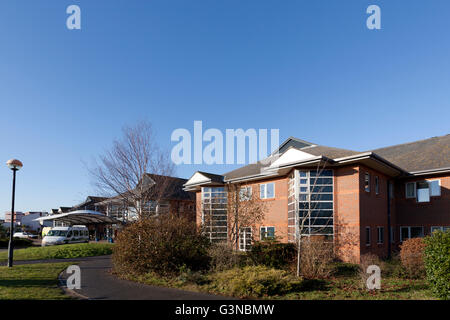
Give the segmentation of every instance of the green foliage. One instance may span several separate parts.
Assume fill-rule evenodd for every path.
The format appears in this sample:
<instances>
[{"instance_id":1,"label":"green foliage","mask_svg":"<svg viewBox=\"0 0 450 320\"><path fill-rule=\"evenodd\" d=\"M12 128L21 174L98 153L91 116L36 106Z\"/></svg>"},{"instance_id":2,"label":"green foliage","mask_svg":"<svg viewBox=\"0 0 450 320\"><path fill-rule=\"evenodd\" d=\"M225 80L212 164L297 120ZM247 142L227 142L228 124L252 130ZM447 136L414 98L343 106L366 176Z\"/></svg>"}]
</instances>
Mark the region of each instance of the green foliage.
<instances>
[{"instance_id":1,"label":"green foliage","mask_svg":"<svg viewBox=\"0 0 450 320\"><path fill-rule=\"evenodd\" d=\"M123 230L119 234L116 240L112 258L113 260L114 272L123 277L127 277L131 274L140 275L151 272L154 272L161 275L170 274L178 274L181 267L189 268L192 272L209 268L209 262L208 249L210 245L209 240L198 232L193 222L181 217L173 217L164 215L159 217L149 218L143 218L129 225Z\"/></svg>"},{"instance_id":2,"label":"green foliage","mask_svg":"<svg viewBox=\"0 0 450 320\"><path fill-rule=\"evenodd\" d=\"M20 249L14 250L14 260L38 260L42 259L46 260L51 259L64 259L82 257L94 256L107 255L112 253L113 244L103 243L82 243L78 244L72 244L43 247L32 247L24 249ZM7 260L7 252L0 252L0 260Z\"/></svg>"},{"instance_id":3,"label":"green foliage","mask_svg":"<svg viewBox=\"0 0 450 320\"><path fill-rule=\"evenodd\" d=\"M280 269L285 268L295 260L296 256L296 248L294 244L290 243L286 244L273 241L262 241L254 243L251 250L247 254L251 261L256 265L261 265L266 266L272 268Z\"/></svg>"},{"instance_id":4,"label":"green foliage","mask_svg":"<svg viewBox=\"0 0 450 320\"><path fill-rule=\"evenodd\" d=\"M32 240L28 239L16 238L14 238L14 247L27 247L32 245ZM0 248L8 248L9 241L9 237L8 239L0 239Z\"/></svg>"},{"instance_id":5,"label":"green foliage","mask_svg":"<svg viewBox=\"0 0 450 320\"><path fill-rule=\"evenodd\" d=\"M427 279L434 294L441 299L450 300L450 231L443 232L441 231L433 232L433 235L425 238L424 240L426 244L425 252L424 256Z\"/></svg>"},{"instance_id":6,"label":"green foliage","mask_svg":"<svg viewBox=\"0 0 450 320\"><path fill-rule=\"evenodd\" d=\"M214 292L226 295L240 297L260 297L286 294L301 289L302 285L302 280L295 277L286 271L271 268L263 266L248 266L243 268L235 268L217 273L211 276L212 283L210 285L210 289Z\"/></svg>"}]
</instances>

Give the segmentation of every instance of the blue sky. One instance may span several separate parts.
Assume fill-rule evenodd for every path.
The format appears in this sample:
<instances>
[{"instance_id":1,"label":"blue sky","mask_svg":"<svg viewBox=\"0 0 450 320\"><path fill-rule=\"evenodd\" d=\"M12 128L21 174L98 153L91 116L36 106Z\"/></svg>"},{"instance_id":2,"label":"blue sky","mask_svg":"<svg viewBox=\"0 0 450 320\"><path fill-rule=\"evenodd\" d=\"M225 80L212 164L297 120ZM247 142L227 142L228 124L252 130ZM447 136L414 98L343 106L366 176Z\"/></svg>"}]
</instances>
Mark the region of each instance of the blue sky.
<instances>
[{"instance_id":1,"label":"blue sky","mask_svg":"<svg viewBox=\"0 0 450 320\"><path fill-rule=\"evenodd\" d=\"M357 150L364 150L448 134L450 113L450 40L448 36L450 3L446 0L418 1L348 0L344 1L186 0L157 1L125 0L68 1L58 0L3 0L0 5L0 161L15 157L25 162L17 181L17 210L48 210L53 207L69 206L81 201L93 190L84 164L111 146L112 140L120 136L120 128L144 118L153 124L159 143L169 149L175 144L170 141L171 132L177 128L193 129L193 120L202 120L204 128L275 128L280 129L280 140L293 136L320 144ZM10 208L11 172L4 165L0 172L0 215ZM66 7L72 4L80 5L82 13L82 30L69 31L66 27ZM235 166L180 165L177 169L178 176L187 178L196 170L224 173ZM371 31L366 28L366 8L371 4L380 5L382 14L382 30Z\"/></svg>"}]
</instances>

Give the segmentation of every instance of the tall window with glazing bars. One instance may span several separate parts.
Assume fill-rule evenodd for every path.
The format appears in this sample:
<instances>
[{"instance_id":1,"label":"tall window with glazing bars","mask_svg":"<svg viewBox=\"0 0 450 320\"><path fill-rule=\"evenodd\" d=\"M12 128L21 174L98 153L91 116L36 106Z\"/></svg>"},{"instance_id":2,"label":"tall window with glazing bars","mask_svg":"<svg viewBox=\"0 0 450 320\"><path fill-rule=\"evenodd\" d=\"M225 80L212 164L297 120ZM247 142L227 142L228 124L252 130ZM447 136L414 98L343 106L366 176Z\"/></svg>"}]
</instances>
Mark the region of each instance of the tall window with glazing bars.
<instances>
[{"instance_id":1,"label":"tall window with glazing bars","mask_svg":"<svg viewBox=\"0 0 450 320\"><path fill-rule=\"evenodd\" d=\"M212 242L218 242L227 241L228 228L227 227L227 193L225 187L204 187L202 190L202 218L203 230Z\"/></svg>"},{"instance_id":2,"label":"tall window with glazing bars","mask_svg":"<svg viewBox=\"0 0 450 320\"><path fill-rule=\"evenodd\" d=\"M291 174L289 182L288 220L289 240L294 242L297 235L310 236L308 235L333 236L334 232L333 221L333 171L328 169L321 169L319 170L296 170Z\"/></svg>"}]
</instances>

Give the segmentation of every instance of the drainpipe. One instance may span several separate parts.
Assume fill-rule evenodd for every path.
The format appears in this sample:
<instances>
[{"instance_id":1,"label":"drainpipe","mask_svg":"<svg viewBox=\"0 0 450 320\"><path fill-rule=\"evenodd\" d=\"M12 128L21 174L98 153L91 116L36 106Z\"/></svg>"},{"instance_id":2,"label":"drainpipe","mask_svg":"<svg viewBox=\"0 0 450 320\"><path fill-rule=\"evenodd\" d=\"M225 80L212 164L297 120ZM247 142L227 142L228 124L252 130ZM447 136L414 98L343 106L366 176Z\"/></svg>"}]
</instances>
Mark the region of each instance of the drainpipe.
<instances>
[{"instance_id":1,"label":"drainpipe","mask_svg":"<svg viewBox=\"0 0 450 320\"><path fill-rule=\"evenodd\" d=\"M388 179L387 182L387 215L388 235L388 257L390 260L391 256L391 241L392 243L391 234L391 183Z\"/></svg>"}]
</instances>

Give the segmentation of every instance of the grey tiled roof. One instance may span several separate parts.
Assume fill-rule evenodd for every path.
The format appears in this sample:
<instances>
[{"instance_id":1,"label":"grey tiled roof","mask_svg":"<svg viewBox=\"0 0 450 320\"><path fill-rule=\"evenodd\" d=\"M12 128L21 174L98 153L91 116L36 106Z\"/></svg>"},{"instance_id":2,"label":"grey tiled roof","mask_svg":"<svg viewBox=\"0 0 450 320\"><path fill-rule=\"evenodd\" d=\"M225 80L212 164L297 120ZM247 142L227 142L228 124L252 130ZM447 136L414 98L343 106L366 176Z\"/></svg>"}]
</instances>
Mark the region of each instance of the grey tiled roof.
<instances>
[{"instance_id":1,"label":"grey tiled roof","mask_svg":"<svg viewBox=\"0 0 450 320\"><path fill-rule=\"evenodd\" d=\"M409 172L422 171L443 168L450 168L450 134L443 136L435 137L423 140L372 150L371 151L394 164Z\"/></svg>"},{"instance_id":2,"label":"grey tiled roof","mask_svg":"<svg viewBox=\"0 0 450 320\"><path fill-rule=\"evenodd\" d=\"M349 150L330 147L317 145L316 146L303 148L299 149L294 146L293 147L297 149L310 154L314 156L323 156L332 159L355 155L360 153L360 152ZM269 161L264 161L260 161L234 170L224 174L226 179L234 179L254 175L260 173L262 168L266 166L270 165Z\"/></svg>"}]
</instances>

